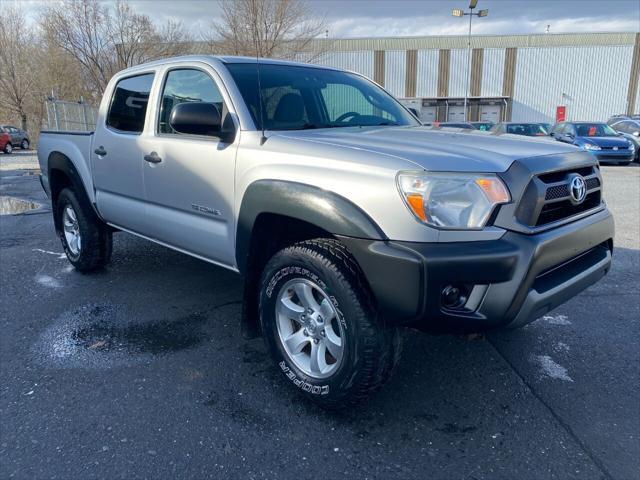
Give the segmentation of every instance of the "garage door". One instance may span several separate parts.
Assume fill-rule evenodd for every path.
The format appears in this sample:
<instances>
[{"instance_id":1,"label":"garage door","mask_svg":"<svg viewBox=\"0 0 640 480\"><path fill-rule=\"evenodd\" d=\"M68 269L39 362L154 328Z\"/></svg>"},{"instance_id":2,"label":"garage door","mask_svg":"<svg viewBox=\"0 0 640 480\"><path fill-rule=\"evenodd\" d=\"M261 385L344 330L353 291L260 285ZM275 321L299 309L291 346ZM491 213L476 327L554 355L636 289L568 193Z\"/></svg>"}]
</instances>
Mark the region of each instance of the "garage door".
<instances>
[{"instance_id":1,"label":"garage door","mask_svg":"<svg viewBox=\"0 0 640 480\"><path fill-rule=\"evenodd\" d=\"M480 105L480 121L490 122L497 123L500 121L500 113L501 109L500 105Z\"/></svg>"},{"instance_id":2,"label":"garage door","mask_svg":"<svg viewBox=\"0 0 640 480\"><path fill-rule=\"evenodd\" d=\"M449 109L447 122L465 122L465 110L464 106L450 106Z\"/></svg>"},{"instance_id":3,"label":"garage door","mask_svg":"<svg viewBox=\"0 0 640 480\"><path fill-rule=\"evenodd\" d=\"M436 121L436 107L434 106L423 106L421 109L421 114L420 118L423 123L431 123Z\"/></svg>"}]
</instances>

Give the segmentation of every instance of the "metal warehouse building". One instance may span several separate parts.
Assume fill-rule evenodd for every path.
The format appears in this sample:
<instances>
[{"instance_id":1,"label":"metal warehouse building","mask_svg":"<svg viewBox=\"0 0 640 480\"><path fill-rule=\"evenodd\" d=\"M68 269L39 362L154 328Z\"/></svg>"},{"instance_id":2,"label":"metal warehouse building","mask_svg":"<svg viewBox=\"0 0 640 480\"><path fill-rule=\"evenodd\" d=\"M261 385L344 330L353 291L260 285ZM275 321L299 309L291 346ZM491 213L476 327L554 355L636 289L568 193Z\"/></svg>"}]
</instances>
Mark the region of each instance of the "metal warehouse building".
<instances>
[{"instance_id":1,"label":"metal warehouse building","mask_svg":"<svg viewBox=\"0 0 640 480\"><path fill-rule=\"evenodd\" d=\"M471 40L472 53L468 113L470 120L555 122L557 106L566 106L567 120L605 120L613 114L640 112L640 33L594 33L590 34L556 34L489 36L474 36ZM311 48L321 54L299 54L299 59L355 71L375 80L395 96L419 111L423 121L461 121L464 117L464 100L467 83L468 36L432 36L425 37L338 39L315 40Z\"/></svg>"}]
</instances>

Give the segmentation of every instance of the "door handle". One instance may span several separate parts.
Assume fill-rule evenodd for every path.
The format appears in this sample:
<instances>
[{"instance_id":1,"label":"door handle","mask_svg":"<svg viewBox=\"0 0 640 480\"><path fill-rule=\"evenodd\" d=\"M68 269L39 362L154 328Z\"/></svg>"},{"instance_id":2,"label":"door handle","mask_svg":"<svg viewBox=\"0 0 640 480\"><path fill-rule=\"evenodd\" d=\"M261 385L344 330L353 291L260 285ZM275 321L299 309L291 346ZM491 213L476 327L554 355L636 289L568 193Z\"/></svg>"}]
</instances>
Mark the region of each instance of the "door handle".
<instances>
[{"instance_id":1,"label":"door handle","mask_svg":"<svg viewBox=\"0 0 640 480\"><path fill-rule=\"evenodd\" d=\"M98 148L94 150L94 153L97 155L101 156L105 156L107 153L103 146L99 146Z\"/></svg>"},{"instance_id":2,"label":"door handle","mask_svg":"<svg viewBox=\"0 0 640 480\"><path fill-rule=\"evenodd\" d=\"M163 160L158 156L157 152L154 151L149 154L144 156L144 160L150 163L159 163Z\"/></svg>"}]
</instances>

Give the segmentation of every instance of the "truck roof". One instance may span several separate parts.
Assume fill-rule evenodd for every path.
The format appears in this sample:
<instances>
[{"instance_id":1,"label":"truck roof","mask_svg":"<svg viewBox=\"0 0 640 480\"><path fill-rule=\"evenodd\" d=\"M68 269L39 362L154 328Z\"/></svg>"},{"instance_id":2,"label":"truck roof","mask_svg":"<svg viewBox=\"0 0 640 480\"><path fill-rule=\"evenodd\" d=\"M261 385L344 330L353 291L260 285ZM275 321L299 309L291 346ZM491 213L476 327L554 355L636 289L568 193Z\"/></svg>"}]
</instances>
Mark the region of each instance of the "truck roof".
<instances>
[{"instance_id":1,"label":"truck roof","mask_svg":"<svg viewBox=\"0 0 640 480\"><path fill-rule=\"evenodd\" d=\"M118 72L118 75L127 72L134 72L152 66L162 65L175 63L183 61L195 61L212 64L219 63L225 64L238 63L258 63L257 57L235 56L201 55L185 55L165 58L148 62L128 68ZM259 58L260 64L270 64L307 67L312 68L336 70L341 70L330 66L317 65L309 63L267 58Z\"/></svg>"}]
</instances>

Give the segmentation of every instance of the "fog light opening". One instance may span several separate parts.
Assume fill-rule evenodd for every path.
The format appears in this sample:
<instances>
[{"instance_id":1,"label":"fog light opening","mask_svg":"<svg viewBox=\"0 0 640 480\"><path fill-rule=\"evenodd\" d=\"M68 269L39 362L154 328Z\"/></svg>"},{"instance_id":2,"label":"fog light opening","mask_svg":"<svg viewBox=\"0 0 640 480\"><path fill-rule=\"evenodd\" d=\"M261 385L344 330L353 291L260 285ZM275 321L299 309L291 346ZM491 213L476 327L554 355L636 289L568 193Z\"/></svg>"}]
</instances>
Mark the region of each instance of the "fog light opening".
<instances>
[{"instance_id":1,"label":"fog light opening","mask_svg":"<svg viewBox=\"0 0 640 480\"><path fill-rule=\"evenodd\" d=\"M468 297L467 287L460 285L448 285L442 289L441 296L441 301L444 308L451 309L459 309L463 308L467 301Z\"/></svg>"}]
</instances>

